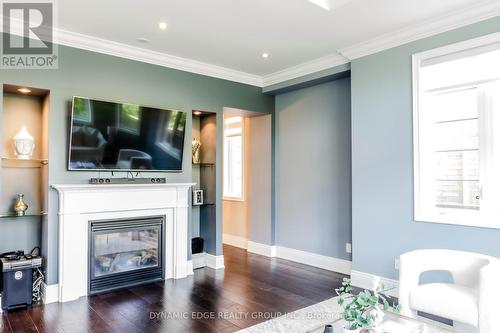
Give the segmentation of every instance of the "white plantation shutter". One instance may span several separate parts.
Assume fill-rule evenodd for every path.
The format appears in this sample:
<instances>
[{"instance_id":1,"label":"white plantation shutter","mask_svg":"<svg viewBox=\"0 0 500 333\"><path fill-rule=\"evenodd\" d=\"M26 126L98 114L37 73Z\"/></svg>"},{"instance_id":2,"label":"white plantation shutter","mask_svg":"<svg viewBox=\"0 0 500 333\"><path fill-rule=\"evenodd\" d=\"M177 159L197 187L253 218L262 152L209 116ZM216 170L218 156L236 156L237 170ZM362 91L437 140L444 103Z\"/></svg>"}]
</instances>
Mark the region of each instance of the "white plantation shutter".
<instances>
[{"instance_id":1,"label":"white plantation shutter","mask_svg":"<svg viewBox=\"0 0 500 333\"><path fill-rule=\"evenodd\" d=\"M483 53L473 52L461 52L449 56L443 55L429 59L416 59L416 77L414 97L417 102L414 112L415 188L415 220L422 221L494 227L500 228L500 143L500 50L489 47Z\"/></svg>"},{"instance_id":2,"label":"white plantation shutter","mask_svg":"<svg viewBox=\"0 0 500 333\"><path fill-rule=\"evenodd\" d=\"M431 97L435 107L432 111L433 120L431 124L432 138L432 156L429 156L433 168L434 188L433 194L436 206L444 208L473 209L479 209L480 182L479 175L479 144L477 100L477 89L467 89L443 93Z\"/></svg>"},{"instance_id":3,"label":"white plantation shutter","mask_svg":"<svg viewBox=\"0 0 500 333\"><path fill-rule=\"evenodd\" d=\"M224 198L243 200L243 117L231 117L224 120Z\"/></svg>"}]
</instances>

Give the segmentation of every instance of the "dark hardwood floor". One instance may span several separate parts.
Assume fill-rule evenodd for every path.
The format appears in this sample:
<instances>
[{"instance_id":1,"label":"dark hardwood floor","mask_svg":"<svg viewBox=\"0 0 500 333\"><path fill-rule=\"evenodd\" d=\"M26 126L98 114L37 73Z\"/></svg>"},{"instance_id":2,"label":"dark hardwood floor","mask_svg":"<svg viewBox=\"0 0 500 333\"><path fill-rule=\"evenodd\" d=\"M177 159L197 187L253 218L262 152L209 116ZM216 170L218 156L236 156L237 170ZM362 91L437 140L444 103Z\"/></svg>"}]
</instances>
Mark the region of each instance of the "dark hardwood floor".
<instances>
[{"instance_id":1,"label":"dark hardwood floor","mask_svg":"<svg viewBox=\"0 0 500 333\"><path fill-rule=\"evenodd\" d=\"M31 309L0 314L0 332L169 332L233 332L267 320L272 316L276 316L311 305L334 296L334 289L339 286L343 275L284 260L253 255L234 247L224 246L225 269L216 271L208 268L196 270L194 275L182 280L169 280L164 282L134 287L83 298L73 302L35 306Z\"/></svg>"}]
</instances>

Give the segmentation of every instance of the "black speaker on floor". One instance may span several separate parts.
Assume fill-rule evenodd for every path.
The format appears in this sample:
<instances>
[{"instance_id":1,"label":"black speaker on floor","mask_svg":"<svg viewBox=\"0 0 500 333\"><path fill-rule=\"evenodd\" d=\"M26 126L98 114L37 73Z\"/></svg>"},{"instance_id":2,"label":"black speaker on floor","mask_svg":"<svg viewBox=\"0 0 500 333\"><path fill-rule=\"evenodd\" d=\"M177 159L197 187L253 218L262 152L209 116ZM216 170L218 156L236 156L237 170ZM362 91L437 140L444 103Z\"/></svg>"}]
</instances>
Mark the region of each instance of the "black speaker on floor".
<instances>
[{"instance_id":1,"label":"black speaker on floor","mask_svg":"<svg viewBox=\"0 0 500 333\"><path fill-rule=\"evenodd\" d=\"M196 237L192 239L192 254L202 253L203 251L204 246L204 242L203 238L199 237Z\"/></svg>"}]
</instances>

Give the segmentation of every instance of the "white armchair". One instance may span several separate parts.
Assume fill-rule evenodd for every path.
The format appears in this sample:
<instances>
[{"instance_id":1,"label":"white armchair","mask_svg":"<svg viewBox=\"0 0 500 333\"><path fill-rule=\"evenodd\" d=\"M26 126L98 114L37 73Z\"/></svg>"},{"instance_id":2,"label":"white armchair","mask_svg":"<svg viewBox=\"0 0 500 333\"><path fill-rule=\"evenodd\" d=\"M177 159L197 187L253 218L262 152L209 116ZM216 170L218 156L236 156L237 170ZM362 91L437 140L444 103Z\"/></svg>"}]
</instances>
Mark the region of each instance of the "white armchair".
<instances>
[{"instance_id":1,"label":"white armchair","mask_svg":"<svg viewBox=\"0 0 500 333\"><path fill-rule=\"evenodd\" d=\"M474 327L481 333L500 333L500 320L496 317L500 312L500 260L489 256L473 253L457 251L428 249L409 252L400 256L399 303L401 307L402 314L413 317L417 316L417 311L423 312L452 320L457 327ZM450 272L453 278L453 283L439 283L419 284L421 273L437 270Z\"/></svg>"}]
</instances>

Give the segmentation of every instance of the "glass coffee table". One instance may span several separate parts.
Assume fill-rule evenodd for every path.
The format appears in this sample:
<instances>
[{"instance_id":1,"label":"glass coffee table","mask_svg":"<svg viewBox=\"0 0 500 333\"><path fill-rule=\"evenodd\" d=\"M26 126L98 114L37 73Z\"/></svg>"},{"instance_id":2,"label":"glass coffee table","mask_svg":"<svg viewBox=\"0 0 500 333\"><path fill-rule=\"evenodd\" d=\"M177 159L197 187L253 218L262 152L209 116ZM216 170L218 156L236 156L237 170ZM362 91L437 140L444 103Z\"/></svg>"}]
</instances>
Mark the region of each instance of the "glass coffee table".
<instances>
[{"instance_id":1,"label":"glass coffee table","mask_svg":"<svg viewBox=\"0 0 500 333\"><path fill-rule=\"evenodd\" d=\"M403 316L399 314L391 312L385 312L384 320L382 324L372 329L374 333L457 333L450 326L421 317L415 319ZM343 326L345 322L340 319L331 323L334 333L343 333ZM322 326L305 332L306 333L323 333L325 327L323 324Z\"/></svg>"}]
</instances>

